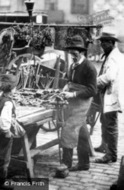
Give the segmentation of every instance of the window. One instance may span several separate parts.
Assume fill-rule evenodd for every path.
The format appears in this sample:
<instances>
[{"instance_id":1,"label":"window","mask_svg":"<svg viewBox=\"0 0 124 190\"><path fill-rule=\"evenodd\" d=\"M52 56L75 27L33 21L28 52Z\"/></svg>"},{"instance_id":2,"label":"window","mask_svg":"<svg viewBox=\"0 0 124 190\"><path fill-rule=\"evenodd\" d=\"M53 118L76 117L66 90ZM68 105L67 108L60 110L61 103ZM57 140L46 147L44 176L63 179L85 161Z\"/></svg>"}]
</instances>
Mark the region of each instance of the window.
<instances>
[{"instance_id":1,"label":"window","mask_svg":"<svg viewBox=\"0 0 124 190\"><path fill-rule=\"evenodd\" d=\"M57 1L58 0L45 0L45 9L48 10L57 10L58 7L56 6L58 6Z\"/></svg>"},{"instance_id":2,"label":"window","mask_svg":"<svg viewBox=\"0 0 124 190\"><path fill-rule=\"evenodd\" d=\"M71 7L71 13L74 14L88 14L89 12L89 0L72 0Z\"/></svg>"}]
</instances>

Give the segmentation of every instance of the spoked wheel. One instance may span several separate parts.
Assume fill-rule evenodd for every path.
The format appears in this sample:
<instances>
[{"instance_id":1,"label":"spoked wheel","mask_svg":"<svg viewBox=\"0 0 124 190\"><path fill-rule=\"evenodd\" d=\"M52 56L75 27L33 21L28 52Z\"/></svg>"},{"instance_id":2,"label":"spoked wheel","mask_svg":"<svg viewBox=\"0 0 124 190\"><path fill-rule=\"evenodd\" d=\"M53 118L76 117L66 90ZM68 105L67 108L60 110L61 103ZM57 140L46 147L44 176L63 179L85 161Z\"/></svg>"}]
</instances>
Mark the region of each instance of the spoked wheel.
<instances>
[{"instance_id":1,"label":"spoked wheel","mask_svg":"<svg viewBox=\"0 0 124 190\"><path fill-rule=\"evenodd\" d=\"M55 110L56 110L55 114L56 113L53 117L54 118L43 125L41 126L41 130L42 129L47 132L57 131L64 126L64 121L65 123L64 116L63 108L58 108L60 109L56 108Z\"/></svg>"},{"instance_id":2,"label":"spoked wheel","mask_svg":"<svg viewBox=\"0 0 124 190\"><path fill-rule=\"evenodd\" d=\"M87 115L87 121L86 119L88 125L89 124L91 126L90 131L90 135L94 134L93 133L93 130L95 125L97 121L100 116L100 114L101 114L99 109L99 105L98 105L95 103L93 101Z\"/></svg>"},{"instance_id":3,"label":"spoked wheel","mask_svg":"<svg viewBox=\"0 0 124 190\"><path fill-rule=\"evenodd\" d=\"M14 71L17 75L18 72L19 76L19 81L17 87L18 90L25 89L23 88L36 89L44 89L51 88L53 84L55 76L55 71L57 70L52 66L50 66L49 67L48 62L43 62L41 58L37 56L30 53L27 53L19 55L11 61L9 65L10 69L10 71ZM56 119L51 121L46 121L46 123L40 126L41 128L42 129L47 132L50 132L58 130L58 129L62 126L57 124Z\"/></svg>"},{"instance_id":4,"label":"spoked wheel","mask_svg":"<svg viewBox=\"0 0 124 190\"><path fill-rule=\"evenodd\" d=\"M40 128L47 132L53 132L58 130L58 128L59 130L61 126L56 124L56 123L55 119L54 121L49 121L49 122L44 124L43 126L42 124Z\"/></svg>"},{"instance_id":5,"label":"spoked wheel","mask_svg":"<svg viewBox=\"0 0 124 190\"><path fill-rule=\"evenodd\" d=\"M47 65L46 63L42 63L42 59L37 56L30 53L25 53L27 54L22 54L18 56L10 62L9 67L11 68L10 70L16 73L19 73L19 82L17 87L18 89L29 88L41 89L50 88L50 87L52 84L54 79L55 69L53 68L47 67Z\"/></svg>"}]
</instances>

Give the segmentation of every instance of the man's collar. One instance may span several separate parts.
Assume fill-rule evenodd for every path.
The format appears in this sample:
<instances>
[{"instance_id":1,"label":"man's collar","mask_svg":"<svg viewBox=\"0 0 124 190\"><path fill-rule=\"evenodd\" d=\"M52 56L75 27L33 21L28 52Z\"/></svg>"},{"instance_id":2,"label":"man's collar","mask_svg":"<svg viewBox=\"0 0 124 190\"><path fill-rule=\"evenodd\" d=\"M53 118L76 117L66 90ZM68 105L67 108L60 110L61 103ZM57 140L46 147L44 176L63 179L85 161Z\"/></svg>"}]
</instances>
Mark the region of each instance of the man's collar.
<instances>
[{"instance_id":1,"label":"man's collar","mask_svg":"<svg viewBox=\"0 0 124 190\"><path fill-rule=\"evenodd\" d=\"M78 66L80 64L84 61L85 57L83 54L78 62Z\"/></svg>"},{"instance_id":2,"label":"man's collar","mask_svg":"<svg viewBox=\"0 0 124 190\"><path fill-rule=\"evenodd\" d=\"M72 71L74 69L84 61L85 57L83 54L80 59L77 63L73 63L72 66Z\"/></svg>"}]
</instances>

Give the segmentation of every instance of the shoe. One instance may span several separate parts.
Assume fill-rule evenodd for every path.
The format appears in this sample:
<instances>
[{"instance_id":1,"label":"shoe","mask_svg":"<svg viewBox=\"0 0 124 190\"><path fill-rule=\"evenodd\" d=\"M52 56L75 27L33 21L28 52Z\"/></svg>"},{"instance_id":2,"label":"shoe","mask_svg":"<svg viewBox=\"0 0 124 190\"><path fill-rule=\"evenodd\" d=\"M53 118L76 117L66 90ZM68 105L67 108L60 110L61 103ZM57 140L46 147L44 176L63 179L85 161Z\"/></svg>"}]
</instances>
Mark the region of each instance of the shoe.
<instances>
[{"instance_id":1,"label":"shoe","mask_svg":"<svg viewBox=\"0 0 124 190\"><path fill-rule=\"evenodd\" d=\"M89 165L83 166L79 166L78 164L74 166L69 169L69 171L76 171L89 170Z\"/></svg>"},{"instance_id":2,"label":"shoe","mask_svg":"<svg viewBox=\"0 0 124 190\"><path fill-rule=\"evenodd\" d=\"M103 157L95 160L95 163L108 164L106 163L116 162L117 160L117 158L113 158L109 156L106 155Z\"/></svg>"},{"instance_id":3,"label":"shoe","mask_svg":"<svg viewBox=\"0 0 124 190\"><path fill-rule=\"evenodd\" d=\"M54 177L61 178L65 178L69 175L69 171L68 167L64 164L62 164L56 168L56 172Z\"/></svg>"},{"instance_id":4,"label":"shoe","mask_svg":"<svg viewBox=\"0 0 124 190\"><path fill-rule=\"evenodd\" d=\"M102 146L98 146L100 147L95 148L93 149L97 152L106 153L106 149Z\"/></svg>"}]
</instances>

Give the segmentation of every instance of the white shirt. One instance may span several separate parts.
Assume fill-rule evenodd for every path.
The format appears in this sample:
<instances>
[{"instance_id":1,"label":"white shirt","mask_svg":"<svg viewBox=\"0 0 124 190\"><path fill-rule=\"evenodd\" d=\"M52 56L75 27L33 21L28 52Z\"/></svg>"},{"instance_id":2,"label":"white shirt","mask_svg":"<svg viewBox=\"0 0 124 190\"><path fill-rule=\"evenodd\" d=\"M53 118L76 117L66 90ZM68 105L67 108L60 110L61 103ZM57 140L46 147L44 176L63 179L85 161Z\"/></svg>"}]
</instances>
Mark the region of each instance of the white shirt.
<instances>
[{"instance_id":1,"label":"white shirt","mask_svg":"<svg viewBox=\"0 0 124 190\"><path fill-rule=\"evenodd\" d=\"M12 115L13 103L9 101L8 101L6 102L5 103L5 104L1 112L1 117L3 124L2 129L4 132L8 132L6 131L10 130L11 126Z\"/></svg>"},{"instance_id":2,"label":"white shirt","mask_svg":"<svg viewBox=\"0 0 124 190\"><path fill-rule=\"evenodd\" d=\"M106 89L104 97L104 113L108 112L117 111L121 111L122 109L122 104L124 104L122 98L123 97L124 97L124 60L124 56L120 52L117 47L115 48L114 48L107 58L105 63L104 66L103 70L103 74L98 77L97 80L97 85L101 87L107 86L106 87ZM107 85L108 84L110 85Z\"/></svg>"}]
</instances>

